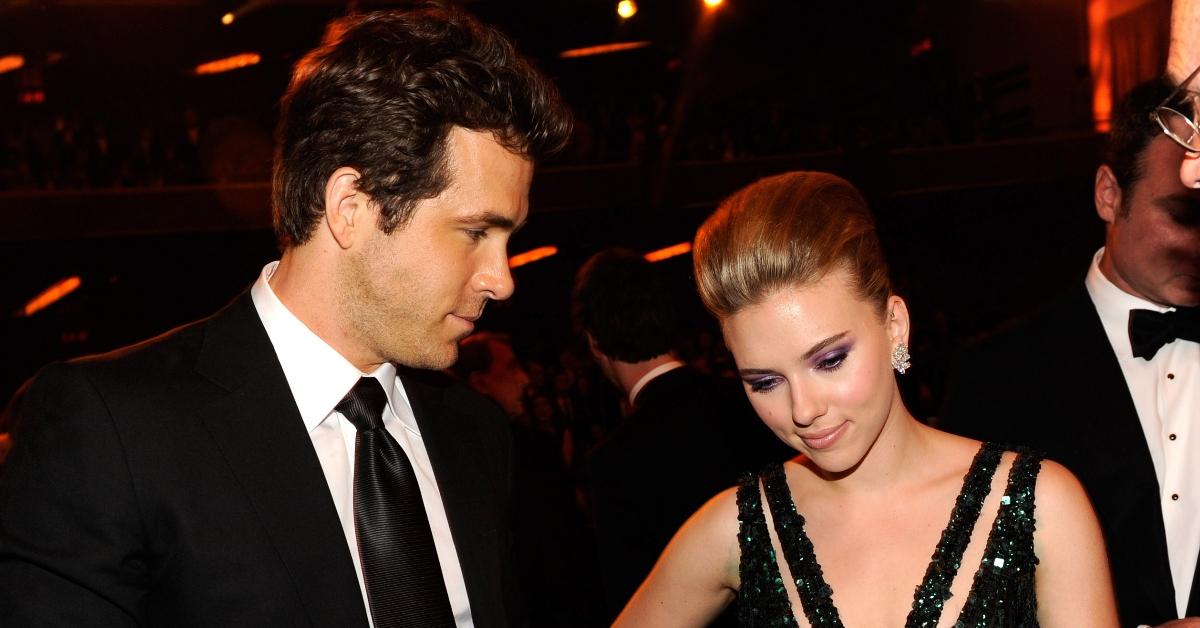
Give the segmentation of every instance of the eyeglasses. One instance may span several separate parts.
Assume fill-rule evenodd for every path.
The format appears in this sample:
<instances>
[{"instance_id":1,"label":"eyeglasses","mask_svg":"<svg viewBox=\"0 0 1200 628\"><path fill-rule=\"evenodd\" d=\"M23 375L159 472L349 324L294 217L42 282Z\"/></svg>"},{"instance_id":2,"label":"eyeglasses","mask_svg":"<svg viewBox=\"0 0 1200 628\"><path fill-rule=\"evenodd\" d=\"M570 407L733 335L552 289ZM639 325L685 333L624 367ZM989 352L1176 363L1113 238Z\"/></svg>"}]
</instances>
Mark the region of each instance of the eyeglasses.
<instances>
[{"instance_id":1,"label":"eyeglasses","mask_svg":"<svg viewBox=\"0 0 1200 628\"><path fill-rule=\"evenodd\" d=\"M1194 118L1169 106L1172 102L1189 84L1200 72L1199 66L1190 75L1179 84L1166 99L1150 113L1150 118L1158 124L1166 135L1190 153L1200 153L1200 131ZM1192 108L1194 112L1196 108L1194 104Z\"/></svg>"}]
</instances>

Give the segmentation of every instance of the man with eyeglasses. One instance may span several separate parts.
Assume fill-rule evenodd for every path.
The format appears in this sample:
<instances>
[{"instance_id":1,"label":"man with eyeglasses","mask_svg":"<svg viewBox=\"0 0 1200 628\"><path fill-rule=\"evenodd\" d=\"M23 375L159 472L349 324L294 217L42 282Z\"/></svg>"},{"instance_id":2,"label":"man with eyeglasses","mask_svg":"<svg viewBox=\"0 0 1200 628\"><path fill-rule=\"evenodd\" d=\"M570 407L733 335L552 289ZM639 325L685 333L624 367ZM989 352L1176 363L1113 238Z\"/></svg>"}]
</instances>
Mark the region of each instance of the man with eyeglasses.
<instances>
[{"instance_id":1,"label":"man with eyeglasses","mask_svg":"<svg viewBox=\"0 0 1200 628\"><path fill-rule=\"evenodd\" d=\"M1172 83L1158 79L1138 86L1117 105L1106 158L1095 177L1094 198L1097 212L1106 224L1105 245L1094 256L1087 276L1047 309L977 343L965 352L950 384L941 423L946 429L982 439L1031 446L1071 469L1088 489L1105 534L1122 625L1200 626L1200 577L1196 577L1200 542L1200 412L1200 190L1182 183L1178 168L1187 151L1180 143L1195 140L1181 129L1190 124L1191 107L1181 104Z\"/></svg>"}]
</instances>

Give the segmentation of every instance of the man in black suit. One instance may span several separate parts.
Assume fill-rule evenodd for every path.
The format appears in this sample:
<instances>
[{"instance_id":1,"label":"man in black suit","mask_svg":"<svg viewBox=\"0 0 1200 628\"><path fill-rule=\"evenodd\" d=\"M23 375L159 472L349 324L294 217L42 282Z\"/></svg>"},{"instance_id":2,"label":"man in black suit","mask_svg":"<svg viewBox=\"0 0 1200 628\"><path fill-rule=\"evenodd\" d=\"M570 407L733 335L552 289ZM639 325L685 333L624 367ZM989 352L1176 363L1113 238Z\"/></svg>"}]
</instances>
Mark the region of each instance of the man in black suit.
<instances>
[{"instance_id":1,"label":"man in black suit","mask_svg":"<svg viewBox=\"0 0 1200 628\"><path fill-rule=\"evenodd\" d=\"M1105 532L1122 625L1154 624L1200 613L1200 578L1196 577L1200 542L1200 427L1200 195L1200 190L1184 188L1178 174L1183 149L1162 133L1149 114L1171 92L1171 85L1157 80L1135 88L1116 108L1106 163L1099 168L1095 182L1095 205L1106 226L1105 246L1096 253L1087 276L1049 308L981 340L963 354L948 392L942 419L944 428L974 437L1034 447L1073 470L1088 491Z\"/></svg>"},{"instance_id":2,"label":"man in black suit","mask_svg":"<svg viewBox=\"0 0 1200 628\"><path fill-rule=\"evenodd\" d=\"M251 289L212 317L116 352L48 366L22 389L10 407L14 448L0 479L0 625L16 626L506 626L510 624L509 438L505 421L489 402L421 371L449 366L487 301L512 294L506 247L511 232L525 221L534 158L563 144L570 126L553 87L518 56L501 34L454 10L429 9L352 16L333 23L323 44L300 61L282 102L273 192L282 259L267 265Z\"/></svg>"},{"instance_id":3,"label":"man in black suit","mask_svg":"<svg viewBox=\"0 0 1200 628\"><path fill-rule=\"evenodd\" d=\"M765 437L767 445L775 444L753 412L741 390L704 375L680 361L674 350L683 321L675 290L657 266L626 249L610 249L594 255L578 272L573 297L576 317L603 372L627 398L631 411L594 451L586 468L591 488L602 583L610 617L617 614L647 576L670 539L689 516L715 494L735 484L738 472L762 463L779 450L760 447Z\"/></svg>"}]
</instances>

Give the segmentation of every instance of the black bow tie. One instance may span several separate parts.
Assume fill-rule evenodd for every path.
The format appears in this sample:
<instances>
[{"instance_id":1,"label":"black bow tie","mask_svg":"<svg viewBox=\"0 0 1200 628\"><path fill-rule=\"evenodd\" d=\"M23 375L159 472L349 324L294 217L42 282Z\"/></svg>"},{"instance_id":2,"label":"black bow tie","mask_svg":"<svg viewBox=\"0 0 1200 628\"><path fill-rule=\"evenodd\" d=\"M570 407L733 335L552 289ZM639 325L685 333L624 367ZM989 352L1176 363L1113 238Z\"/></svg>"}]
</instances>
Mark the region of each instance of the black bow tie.
<instances>
[{"instance_id":1,"label":"black bow tie","mask_svg":"<svg viewBox=\"0 0 1200 628\"><path fill-rule=\"evenodd\" d=\"M1151 360L1162 346L1178 339L1200 342L1200 306L1190 308L1179 308L1174 311L1163 312L1141 309L1130 310L1128 328L1133 356Z\"/></svg>"}]
</instances>

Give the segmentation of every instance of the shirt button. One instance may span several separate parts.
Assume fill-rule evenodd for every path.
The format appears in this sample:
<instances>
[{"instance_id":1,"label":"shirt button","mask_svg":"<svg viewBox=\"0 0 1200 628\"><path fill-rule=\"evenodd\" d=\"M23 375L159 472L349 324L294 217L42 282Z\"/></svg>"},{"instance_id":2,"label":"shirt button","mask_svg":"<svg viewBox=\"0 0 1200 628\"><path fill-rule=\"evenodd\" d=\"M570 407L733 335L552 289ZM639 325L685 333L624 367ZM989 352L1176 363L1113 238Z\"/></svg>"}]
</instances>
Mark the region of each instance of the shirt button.
<instances>
[{"instance_id":1,"label":"shirt button","mask_svg":"<svg viewBox=\"0 0 1200 628\"><path fill-rule=\"evenodd\" d=\"M1167 376L1167 377L1169 380L1173 380L1175 377L1176 376L1172 373L1168 373Z\"/></svg>"},{"instance_id":2,"label":"shirt button","mask_svg":"<svg viewBox=\"0 0 1200 628\"><path fill-rule=\"evenodd\" d=\"M1171 498L1173 501L1178 501L1180 497L1178 494L1173 494L1172 493Z\"/></svg>"},{"instance_id":3,"label":"shirt button","mask_svg":"<svg viewBox=\"0 0 1200 628\"><path fill-rule=\"evenodd\" d=\"M1177 439L1177 435L1173 433L1171 434L1169 434L1169 440L1174 441Z\"/></svg>"}]
</instances>

